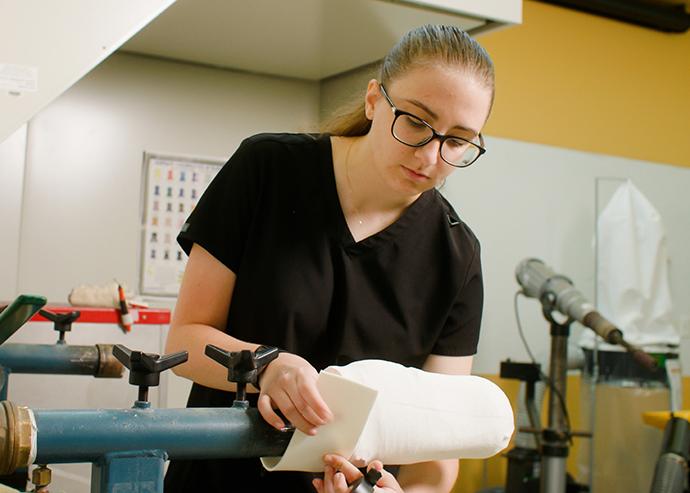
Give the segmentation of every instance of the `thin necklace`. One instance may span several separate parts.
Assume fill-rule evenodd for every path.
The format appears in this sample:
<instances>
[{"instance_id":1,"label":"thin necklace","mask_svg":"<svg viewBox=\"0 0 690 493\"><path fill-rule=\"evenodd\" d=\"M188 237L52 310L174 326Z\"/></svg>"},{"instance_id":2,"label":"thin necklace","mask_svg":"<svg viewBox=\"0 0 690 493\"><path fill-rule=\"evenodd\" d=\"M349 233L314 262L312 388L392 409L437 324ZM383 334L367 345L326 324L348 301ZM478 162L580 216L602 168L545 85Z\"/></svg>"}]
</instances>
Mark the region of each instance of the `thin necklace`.
<instances>
[{"instance_id":1,"label":"thin necklace","mask_svg":"<svg viewBox=\"0 0 690 493\"><path fill-rule=\"evenodd\" d=\"M363 225L364 223L361 212L355 207L354 202L354 192L349 172L349 161L350 151L354 143L355 142L350 142L346 152L345 159L345 164L346 180L348 185L351 203L350 205L352 210L356 215L358 224Z\"/></svg>"}]
</instances>

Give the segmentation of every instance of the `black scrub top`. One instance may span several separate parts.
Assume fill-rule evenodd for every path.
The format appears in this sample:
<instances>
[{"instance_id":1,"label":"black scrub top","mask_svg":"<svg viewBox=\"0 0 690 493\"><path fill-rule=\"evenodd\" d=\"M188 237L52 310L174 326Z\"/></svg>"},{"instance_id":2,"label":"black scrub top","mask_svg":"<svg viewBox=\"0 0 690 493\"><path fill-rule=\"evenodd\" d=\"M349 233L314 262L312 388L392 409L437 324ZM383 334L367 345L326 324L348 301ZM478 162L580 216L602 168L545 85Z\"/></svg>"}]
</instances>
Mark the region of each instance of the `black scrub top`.
<instances>
[{"instance_id":1,"label":"black scrub top","mask_svg":"<svg viewBox=\"0 0 690 493\"><path fill-rule=\"evenodd\" d=\"M357 243L352 237L338 200L329 135L262 134L246 139L210 184L177 238L187 254L196 242L237 275L225 332L241 340L280 347L306 358L317 370L362 359L382 359L420 368L430 354L453 356L474 355L477 349L483 302L483 288L478 240L436 188L423 193L391 226ZM240 460L173 461L166 477L166 492L240 488L279 487L287 491L312 491L309 481L312 476L299 473L265 473L257 459ZM234 394L194 384L187 404L191 407L231 406ZM245 486L228 479L241 474Z\"/></svg>"}]
</instances>

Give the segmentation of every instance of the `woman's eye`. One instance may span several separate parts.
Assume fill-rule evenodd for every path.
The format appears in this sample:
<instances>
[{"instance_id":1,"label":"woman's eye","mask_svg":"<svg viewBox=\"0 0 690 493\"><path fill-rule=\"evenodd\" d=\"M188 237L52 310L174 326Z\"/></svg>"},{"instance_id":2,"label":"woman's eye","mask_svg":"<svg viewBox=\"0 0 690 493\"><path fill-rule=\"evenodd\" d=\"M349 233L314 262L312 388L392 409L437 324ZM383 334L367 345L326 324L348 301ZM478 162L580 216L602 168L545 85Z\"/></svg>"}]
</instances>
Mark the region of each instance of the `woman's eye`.
<instances>
[{"instance_id":1,"label":"woman's eye","mask_svg":"<svg viewBox=\"0 0 690 493\"><path fill-rule=\"evenodd\" d=\"M460 150L467 146L468 144L464 141L453 139L450 139L446 140L445 144L449 149L454 150Z\"/></svg>"},{"instance_id":2,"label":"woman's eye","mask_svg":"<svg viewBox=\"0 0 690 493\"><path fill-rule=\"evenodd\" d=\"M406 123L410 126L410 127L419 129L424 128L427 126L420 120L416 118L408 116L409 115L403 115Z\"/></svg>"}]
</instances>

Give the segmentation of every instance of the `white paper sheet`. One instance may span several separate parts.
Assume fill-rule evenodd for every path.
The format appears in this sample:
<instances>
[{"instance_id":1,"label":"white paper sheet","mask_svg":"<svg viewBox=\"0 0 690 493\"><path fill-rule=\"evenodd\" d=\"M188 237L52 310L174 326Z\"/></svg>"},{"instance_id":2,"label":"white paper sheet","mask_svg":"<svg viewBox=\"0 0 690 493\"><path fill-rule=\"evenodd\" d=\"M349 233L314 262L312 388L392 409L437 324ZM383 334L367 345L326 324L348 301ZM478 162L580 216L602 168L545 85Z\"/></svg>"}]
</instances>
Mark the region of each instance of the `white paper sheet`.
<instances>
[{"instance_id":1,"label":"white paper sheet","mask_svg":"<svg viewBox=\"0 0 690 493\"><path fill-rule=\"evenodd\" d=\"M378 392L364 385L331 373L321 371L316 386L335 418L326 425L319 427L317 435L309 436L298 430L295 431L283 457L261 457L262 465L269 471L299 471L318 472L323 471L324 465L322 458L326 453L334 453L347 457L351 455L366 423L377 396Z\"/></svg>"}]
</instances>

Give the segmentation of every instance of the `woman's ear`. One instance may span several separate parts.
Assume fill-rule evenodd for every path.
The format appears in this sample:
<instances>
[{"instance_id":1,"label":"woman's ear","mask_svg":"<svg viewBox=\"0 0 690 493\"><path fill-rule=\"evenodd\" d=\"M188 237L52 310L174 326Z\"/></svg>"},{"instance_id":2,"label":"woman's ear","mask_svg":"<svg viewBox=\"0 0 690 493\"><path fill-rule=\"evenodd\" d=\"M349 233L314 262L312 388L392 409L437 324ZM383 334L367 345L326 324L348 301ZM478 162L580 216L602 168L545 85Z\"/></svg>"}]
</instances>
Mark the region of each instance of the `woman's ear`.
<instances>
[{"instance_id":1,"label":"woman's ear","mask_svg":"<svg viewBox=\"0 0 690 493\"><path fill-rule=\"evenodd\" d=\"M368 84L365 96L365 115L368 120L373 120L374 114L375 105L381 95L380 96L379 82L375 79L371 79Z\"/></svg>"}]
</instances>

